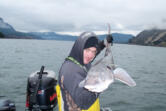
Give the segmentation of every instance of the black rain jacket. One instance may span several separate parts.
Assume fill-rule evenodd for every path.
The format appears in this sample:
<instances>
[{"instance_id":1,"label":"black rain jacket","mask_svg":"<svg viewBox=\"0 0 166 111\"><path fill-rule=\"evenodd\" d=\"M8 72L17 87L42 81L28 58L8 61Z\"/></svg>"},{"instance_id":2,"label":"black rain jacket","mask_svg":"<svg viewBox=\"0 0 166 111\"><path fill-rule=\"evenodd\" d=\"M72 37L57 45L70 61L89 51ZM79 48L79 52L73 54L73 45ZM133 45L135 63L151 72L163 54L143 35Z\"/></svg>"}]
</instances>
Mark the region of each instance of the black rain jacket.
<instances>
[{"instance_id":1,"label":"black rain jacket","mask_svg":"<svg viewBox=\"0 0 166 111\"><path fill-rule=\"evenodd\" d=\"M97 37L94 33L90 32L85 32L81 34L75 42L69 56L72 57L79 62L82 66L86 67L86 70L79 65L74 63L73 61L69 60L66 59L62 65L61 68L59 72L59 79L58 77L60 87L61 87L62 96L64 103L64 107L65 111L80 111L80 109L88 109L95 101L98 97L99 94L97 94L93 92L91 92L84 88L79 87L79 83L86 78L87 74L87 71L90 69L91 63L90 63L86 65L83 64L83 54L84 46L86 42L89 38L94 37L99 41ZM98 54L104 47L104 45L100 44L98 48Z\"/></svg>"}]
</instances>

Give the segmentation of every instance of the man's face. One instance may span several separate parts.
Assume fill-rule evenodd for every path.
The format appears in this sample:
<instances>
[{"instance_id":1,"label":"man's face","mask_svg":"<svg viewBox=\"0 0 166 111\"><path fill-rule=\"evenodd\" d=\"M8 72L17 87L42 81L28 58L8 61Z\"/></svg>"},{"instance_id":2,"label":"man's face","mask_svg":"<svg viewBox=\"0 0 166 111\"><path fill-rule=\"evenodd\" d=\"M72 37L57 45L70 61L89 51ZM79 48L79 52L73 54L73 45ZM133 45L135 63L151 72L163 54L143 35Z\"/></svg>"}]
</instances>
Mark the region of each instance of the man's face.
<instances>
[{"instance_id":1,"label":"man's face","mask_svg":"<svg viewBox=\"0 0 166 111\"><path fill-rule=\"evenodd\" d=\"M96 55L97 51L96 47L92 47L84 49L83 54L83 60L84 64L87 64L93 60Z\"/></svg>"}]
</instances>

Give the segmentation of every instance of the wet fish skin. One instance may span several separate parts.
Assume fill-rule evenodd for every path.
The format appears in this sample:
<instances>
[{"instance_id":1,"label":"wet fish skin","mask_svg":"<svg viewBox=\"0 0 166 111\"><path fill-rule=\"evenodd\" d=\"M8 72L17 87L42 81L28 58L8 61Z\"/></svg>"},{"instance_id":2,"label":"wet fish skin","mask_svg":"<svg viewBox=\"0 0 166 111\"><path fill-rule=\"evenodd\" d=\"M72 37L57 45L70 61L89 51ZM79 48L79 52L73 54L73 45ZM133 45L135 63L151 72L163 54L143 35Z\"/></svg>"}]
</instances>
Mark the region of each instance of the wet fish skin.
<instances>
[{"instance_id":1,"label":"wet fish skin","mask_svg":"<svg viewBox=\"0 0 166 111\"><path fill-rule=\"evenodd\" d=\"M90 91L95 92L101 92L108 88L110 84L114 82L114 81L113 77L114 79L113 72L111 70L106 67L100 67L104 64L100 64L96 65L97 66L91 68L91 70L87 73L89 74L87 78L84 80L84 84L83 86Z\"/></svg>"},{"instance_id":2,"label":"wet fish skin","mask_svg":"<svg viewBox=\"0 0 166 111\"><path fill-rule=\"evenodd\" d=\"M80 82L79 86L87 89L92 92L96 92L98 93L102 92L108 88L110 84L112 84L113 83L115 79L120 81L131 87L136 86L136 84L135 82L124 69L120 68L116 68L114 62L111 50L111 45L109 45L106 47L105 56L99 60L92 66L88 72L87 77L81 82Z\"/></svg>"}]
</instances>

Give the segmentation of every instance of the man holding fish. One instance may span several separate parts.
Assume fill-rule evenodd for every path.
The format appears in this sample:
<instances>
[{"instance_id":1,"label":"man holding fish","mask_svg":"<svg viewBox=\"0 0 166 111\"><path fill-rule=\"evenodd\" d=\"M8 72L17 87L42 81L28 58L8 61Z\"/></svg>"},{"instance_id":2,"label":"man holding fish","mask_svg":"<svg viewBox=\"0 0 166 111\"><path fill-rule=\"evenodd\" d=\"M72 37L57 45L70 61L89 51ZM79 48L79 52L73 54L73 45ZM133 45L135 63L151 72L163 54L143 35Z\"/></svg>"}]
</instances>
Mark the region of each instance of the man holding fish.
<instances>
[{"instance_id":1,"label":"man holding fish","mask_svg":"<svg viewBox=\"0 0 166 111\"><path fill-rule=\"evenodd\" d=\"M86 78L88 70L90 69L91 65L91 63L94 59L100 52L105 46L104 41L99 41L96 35L92 32L85 32L81 34L75 42L71 51L69 55L63 63L59 72L59 83L61 94L61 102L59 106L61 110L68 111L100 111L99 100L98 98L99 94L99 93L89 91L83 87L79 87L80 82L84 80ZM108 36L107 38L107 42L110 43L112 42L112 36Z\"/></svg>"},{"instance_id":2,"label":"man holding fish","mask_svg":"<svg viewBox=\"0 0 166 111\"><path fill-rule=\"evenodd\" d=\"M99 96L100 93L107 89L110 84L114 82L115 79L120 81L126 84L131 87L136 85L135 81L134 81L124 69L115 67L112 54L111 51L111 46L113 39L110 33L110 26L109 29L109 33L105 40L101 41L99 41L96 35L92 32L85 32L81 34L75 42L71 51L69 55L63 63L59 72L59 84L57 89L59 92L58 98L59 110L62 111L100 111ZM95 58L106 46L105 55L105 56L99 60L92 66L91 65L92 62Z\"/></svg>"}]
</instances>

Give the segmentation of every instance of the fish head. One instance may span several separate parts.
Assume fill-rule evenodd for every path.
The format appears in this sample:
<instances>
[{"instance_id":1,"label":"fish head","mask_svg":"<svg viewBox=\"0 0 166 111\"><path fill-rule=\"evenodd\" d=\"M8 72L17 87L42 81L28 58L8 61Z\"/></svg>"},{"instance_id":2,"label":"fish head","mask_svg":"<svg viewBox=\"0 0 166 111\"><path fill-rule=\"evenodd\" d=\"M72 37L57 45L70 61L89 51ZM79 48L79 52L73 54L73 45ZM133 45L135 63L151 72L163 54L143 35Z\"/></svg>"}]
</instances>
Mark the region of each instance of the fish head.
<instances>
[{"instance_id":1,"label":"fish head","mask_svg":"<svg viewBox=\"0 0 166 111\"><path fill-rule=\"evenodd\" d=\"M94 70L92 67L91 69L88 73L87 78L86 76L84 87L90 91L93 92L101 92L105 90L109 87L110 84L114 82L114 78L112 70L108 69L105 65L105 67L101 67L99 68L95 67Z\"/></svg>"}]
</instances>

